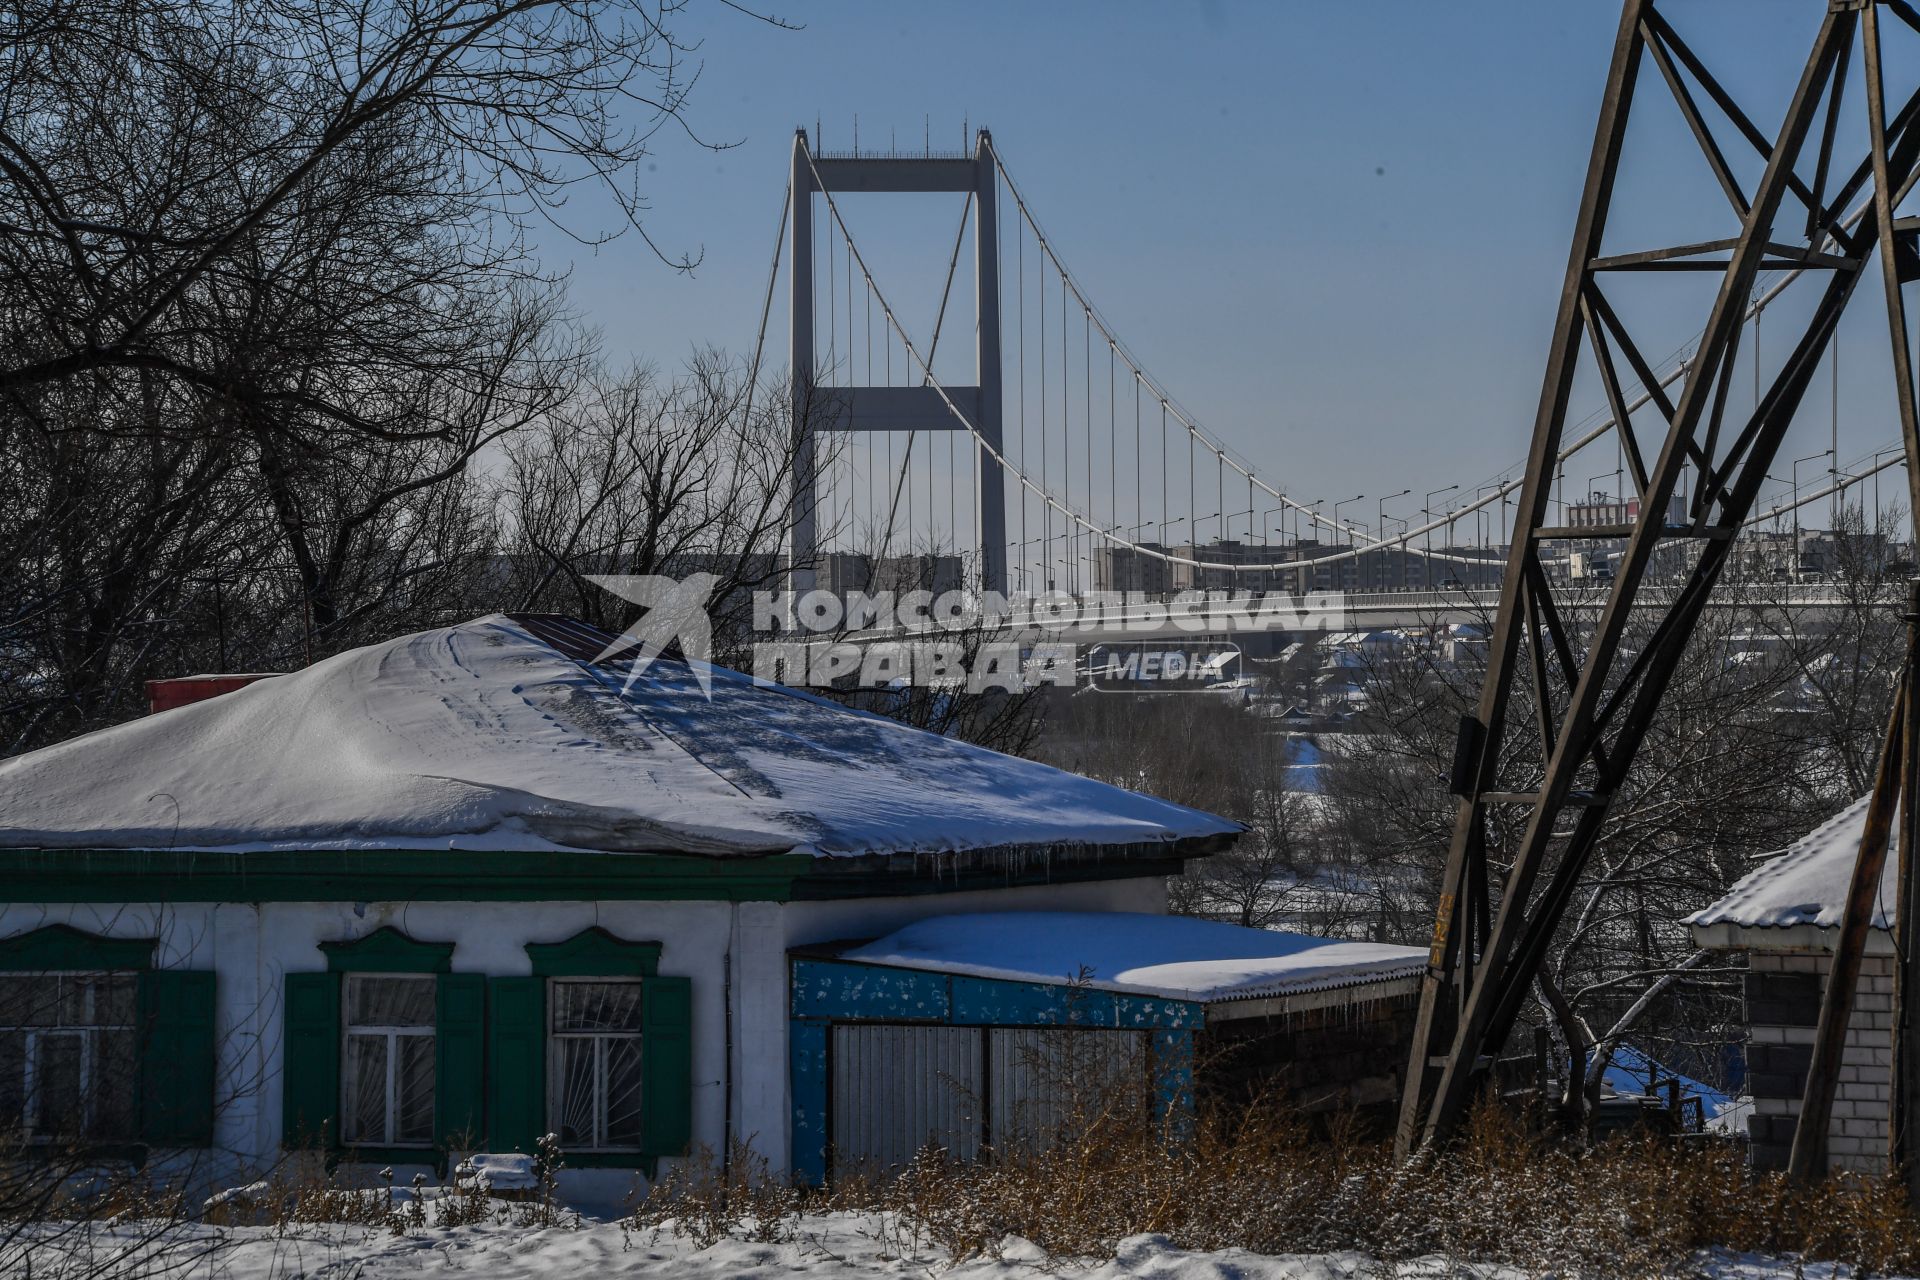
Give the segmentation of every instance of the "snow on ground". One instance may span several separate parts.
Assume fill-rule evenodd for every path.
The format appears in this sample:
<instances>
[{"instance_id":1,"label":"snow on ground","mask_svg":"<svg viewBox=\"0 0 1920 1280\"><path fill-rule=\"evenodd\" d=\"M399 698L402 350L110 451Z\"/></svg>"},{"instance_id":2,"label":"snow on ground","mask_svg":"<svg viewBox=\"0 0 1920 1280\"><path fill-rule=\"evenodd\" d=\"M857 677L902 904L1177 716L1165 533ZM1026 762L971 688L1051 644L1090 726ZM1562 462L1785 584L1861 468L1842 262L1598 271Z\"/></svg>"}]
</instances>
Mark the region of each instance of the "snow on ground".
<instances>
[{"instance_id":1,"label":"snow on ground","mask_svg":"<svg viewBox=\"0 0 1920 1280\"><path fill-rule=\"evenodd\" d=\"M1055 1260L1030 1243L1010 1236L993 1255L954 1264L936 1249L900 1240L878 1216L835 1214L803 1218L796 1240L772 1245L729 1238L702 1250L673 1232L627 1231L612 1222L540 1229L488 1226L419 1230L396 1236L384 1229L332 1226L277 1233L273 1228L192 1228L178 1243L198 1256L188 1274L213 1280L399 1280L403 1278L469 1276L498 1280L655 1280L768 1280L791 1276L846 1280L909 1276L963 1280L1034 1280L1063 1276L1078 1280L1419 1280L1523 1280L1529 1273L1510 1267L1463 1264L1435 1257L1388 1265L1356 1253L1266 1256L1235 1250L1201 1252L1178 1249L1161 1236L1141 1235L1122 1240L1113 1259ZM1824 1265L1719 1252L1702 1254L1678 1274L1709 1280L1837 1280L1851 1273ZM59 1280L59 1260L43 1251L34 1258L34 1275Z\"/></svg>"},{"instance_id":2,"label":"snow on ground","mask_svg":"<svg viewBox=\"0 0 1920 1280\"><path fill-rule=\"evenodd\" d=\"M1086 974L1090 985L1101 989L1196 1000L1251 997L1320 990L1416 973L1425 966L1426 950L1380 943L1343 941L1183 917L1129 913L1026 912L961 914L924 919L843 954L845 960L1009 980L1058 983Z\"/></svg>"},{"instance_id":3,"label":"snow on ground","mask_svg":"<svg viewBox=\"0 0 1920 1280\"><path fill-rule=\"evenodd\" d=\"M713 667L710 699L685 663L661 660L632 677L629 663L580 660L610 637L574 622L492 616L349 651L288 675L0 761L0 847L193 849L241 852L274 849L582 850L719 855L811 853L825 856L1166 843L1231 835L1241 828L1225 819L923 731Z\"/></svg>"},{"instance_id":4,"label":"snow on ground","mask_svg":"<svg viewBox=\"0 0 1920 1280\"><path fill-rule=\"evenodd\" d=\"M1733 1097L1709 1085L1680 1073L1649 1057L1635 1046L1622 1044L1616 1047L1604 1076L1605 1087L1617 1094L1650 1094L1659 1082L1676 1079L1680 1082L1682 1096L1700 1098L1706 1128L1712 1132L1746 1136L1747 1122L1754 1109L1751 1097Z\"/></svg>"}]
</instances>

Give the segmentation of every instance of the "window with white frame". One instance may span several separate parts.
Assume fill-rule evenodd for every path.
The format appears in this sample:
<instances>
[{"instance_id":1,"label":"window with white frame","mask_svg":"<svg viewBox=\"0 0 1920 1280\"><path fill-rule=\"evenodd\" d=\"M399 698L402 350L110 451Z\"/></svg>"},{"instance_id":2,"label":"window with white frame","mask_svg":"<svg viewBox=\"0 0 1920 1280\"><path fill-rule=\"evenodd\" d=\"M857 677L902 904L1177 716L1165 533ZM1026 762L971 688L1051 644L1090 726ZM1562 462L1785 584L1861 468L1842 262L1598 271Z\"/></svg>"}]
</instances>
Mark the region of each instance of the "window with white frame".
<instances>
[{"instance_id":1,"label":"window with white frame","mask_svg":"<svg viewBox=\"0 0 1920 1280\"><path fill-rule=\"evenodd\" d=\"M431 1146L434 1126L436 979L431 975L347 975L345 981L342 1138L347 1145Z\"/></svg>"},{"instance_id":2,"label":"window with white frame","mask_svg":"<svg viewBox=\"0 0 1920 1280\"><path fill-rule=\"evenodd\" d=\"M0 1129L37 1143L67 1139L126 1140L134 1137L136 975L129 973L0 974Z\"/></svg>"},{"instance_id":3,"label":"window with white frame","mask_svg":"<svg viewBox=\"0 0 1920 1280\"><path fill-rule=\"evenodd\" d=\"M641 1070L642 985L640 980L555 980L551 981L550 1123L564 1149L613 1151L638 1149L642 1141Z\"/></svg>"}]
</instances>

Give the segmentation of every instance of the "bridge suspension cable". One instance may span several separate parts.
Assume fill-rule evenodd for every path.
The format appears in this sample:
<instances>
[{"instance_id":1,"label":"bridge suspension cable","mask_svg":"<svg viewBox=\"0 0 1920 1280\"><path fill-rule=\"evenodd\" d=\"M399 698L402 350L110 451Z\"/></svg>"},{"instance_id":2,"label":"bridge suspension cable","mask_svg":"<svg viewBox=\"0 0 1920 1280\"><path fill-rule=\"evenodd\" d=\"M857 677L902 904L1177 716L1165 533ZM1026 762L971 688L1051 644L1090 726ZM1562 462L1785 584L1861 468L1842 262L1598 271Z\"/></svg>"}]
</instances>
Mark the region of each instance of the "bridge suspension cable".
<instances>
[{"instance_id":1,"label":"bridge suspension cable","mask_svg":"<svg viewBox=\"0 0 1920 1280\"><path fill-rule=\"evenodd\" d=\"M1504 480L1483 496L1454 508L1422 525L1410 525L1394 538L1374 537L1354 526L1330 521L1262 479L1223 442L1212 438L1170 393L1146 371L1102 315L1056 251L1007 168L996 144L988 143L1000 177L1040 247L1110 347L1118 351L1132 373L1188 431L1192 439L1213 452L1220 465L1236 469L1248 482L1278 501L1309 516L1314 525L1347 534L1363 544L1325 555L1262 565L1208 562L1208 567L1253 571L1305 567L1353 559L1381 548L1393 548L1429 558L1461 563L1478 560L1500 564L1499 558L1469 556L1414 547L1410 540L1428 533L1456 526L1460 520L1502 500L1522 487L1524 476ZM1592 425L1559 451L1556 461L1561 464L1616 430L1616 418L1605 406L1588 417ZM1751 303L1746 318L1757 324L1762 313L1806 272L1804 266L1777 272ZM1663 390L1684 377L1691 363L1691 342L1664 360L1653 378L1641 380ZM1855 229L1871 205L1871 198L1863 198L1839 223L1844 232ZM1628 416L1652 402L1656 393L1646 386L1623 406ZM1898 458L1855 474L1853 483L1898 462ZM1847 482L1835 482L1821 497L1850 487ZM1829 229L1824 244L1838 243L1834 232ZM1748 522L1772 517L1771 511Z\"/></svg>"},{"instance_id":2,"label":"bridge suspension cable","mask_svg":"<svg viewBox=\"0 0 1920 1280\"><path fill-rule=\"evenodd\" d=\"M1024 582L1028 547L1040 543L1043 581L1053 584L1053 545L1062 542L1065 585L1075 587L1085 564L1086 586L1094 586L1096 547L1118 548L1150 561L1227 574L1304 573L1390 550L1449 565L1500 565L1505 556L1417 545L1415 540L1454 527L1517 492L1525 481L1510 475L1475 488L1475 496L1419 523L1405 518L1397 534L1388 537L1383 499L1378 533L1339 518L1337 503L1332 518L1267 481L1223 441L1207 432L1134 355L1062 260L990 139L982 139L997 174L1019 213L1012 271L1017 294L1017 393L1011 398L1013 439L999 446L987 440L932 369L973 198L962 212L930 345L923 356L879 285L809 147L805 156L837 236L828 234L830 363L838 359L838 273L833 269L834 239L843 241L848 359L854 350L854 276L858 273L866 318L864 352L871 382L874 361L872 311L881 311L881 370L891 385L893 341L901 343L904 375L935 392L941 404L986 458L1016 483L1021 571ZM1351 545L1312 555L1296 554L1284 559L1208 559L1198 526L1217 518L1219 543L1227 542L1232 519L1245 515L1250 543L1260 493L1280 504L1264 514L1288 513L1349 539ZM1655 367L1633 364L1641 388L1634 396L1596 410L1555 458L1563 477L1565 462L1611 433L1688 373L1693 343L1687 343ZM883 557L891 547L903 499L914 528L912 472L919 428L908 430L904 454L895 468L889 432L885 472L867 441L866 469L873 482L887 476L885 520L878 544ZM1124 367L1132 384L1134 463L1132 525L1120 519L1118 373ZM1028 424L1026 235L1031 234L1039 251L1037 420ZM1842 473L1835 462L1828 485L1746 519L1755 525L1851 488L1903 460L1897 456L1880 461L1878 451L1866 467ZM1147 460L1144 410L1149 399L1159 403L1160 518L1148 519L1144 503ZM1094 351L1107 347L1106 396L1108 458L1105 477L1095 475ZM1170 500L1169 436L1186 435L1186 512L1175 516ZM1757 290L1743 318L1753 324L1805 271L1795 266ZM1199 454L1211 455L1216 512L1199 514ZM1227 512L1227 471L1247 485L1248 509ZM1827 233L1828 242L1857 225L1871 204L1864 200ZM929 521L936 510L931 456L919 450L927 465L926 494ZM1056 316L1049 316L1047 268L1060 278ZM952 433L949 434L949 509L957 522L960 508L954 496ZM1048 368L1051 338L1058 340L1057 406ZM1188 524L1186 547L1168 546L1170 529ZM1080 369L1072 369L1070 332L1080 330ZM1039 506L1040 537L1029 538L1029 505ZM1082 438L1081 467L1074 467L1074 426ZM1111 523L1097 517L1102 486ZM1083 396L1076 416L1070 394L1076 382ZM1052 484L1054 457L1060 458L1060 492ZM1153 540L1131 536L1151 527L1159 533ZM1084 507L1075 501L1076 480L1083 489ZM1030 459L1030 447L1038 444L1037 467ZM1057 454L1052 427L1058 410Z\"/></svg>"}]
</instances>

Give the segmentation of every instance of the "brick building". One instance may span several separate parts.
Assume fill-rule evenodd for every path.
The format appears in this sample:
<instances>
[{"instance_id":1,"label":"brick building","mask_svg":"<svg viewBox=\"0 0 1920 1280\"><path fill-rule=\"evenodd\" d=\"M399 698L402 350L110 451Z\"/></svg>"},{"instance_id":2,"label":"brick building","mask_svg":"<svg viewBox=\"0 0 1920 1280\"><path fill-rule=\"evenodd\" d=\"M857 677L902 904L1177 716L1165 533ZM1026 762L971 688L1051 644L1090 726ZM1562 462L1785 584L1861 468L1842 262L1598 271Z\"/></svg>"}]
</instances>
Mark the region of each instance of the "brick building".
<instances>
[{"instance_id":1,"label":"brick building","mask_svg":"<svg viewBox=\"0 0 1920 1280\"><path fill-rule=\"evenodd\" d=\"M1727 895L1689 920L1697 944L1745 956L1745 1044L1752 1111L1748 1124L1753 1162L1759 1167L1783 1168L1791 1147L1812 1050L1820 1003L1843 913L1845 895L1863 831L1867 801L1863 798L1741 880ZM1890 919L1897 859L1889 857L1856 993L1829 1130L1829 1155L1832 1166L1879 1174L1886 1169L1891 1059L1893 959Z\"/></svg>"}]
</instances>

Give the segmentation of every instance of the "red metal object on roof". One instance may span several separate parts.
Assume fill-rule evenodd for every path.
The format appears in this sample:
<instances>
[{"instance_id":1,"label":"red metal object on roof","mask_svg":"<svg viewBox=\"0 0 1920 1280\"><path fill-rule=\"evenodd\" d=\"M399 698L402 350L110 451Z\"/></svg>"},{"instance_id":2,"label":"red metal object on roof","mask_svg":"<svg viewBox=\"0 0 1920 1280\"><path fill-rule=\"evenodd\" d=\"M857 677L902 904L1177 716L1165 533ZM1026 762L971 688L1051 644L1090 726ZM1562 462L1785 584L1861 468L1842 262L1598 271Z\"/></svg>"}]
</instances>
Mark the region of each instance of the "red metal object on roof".
<instances>
[{"instance_id":1,"label":"red metal object on roof","mask_svg":"<svg viewBox=\"0 0 1920 1280\"><path fill-rule=\"evenodd\" d=\"M224 673L196 675L146 681L146 690L150 705L150 713L157 713L231 692L260 679L270 678L278 673Z\"/></svg>"}]
</instances>

